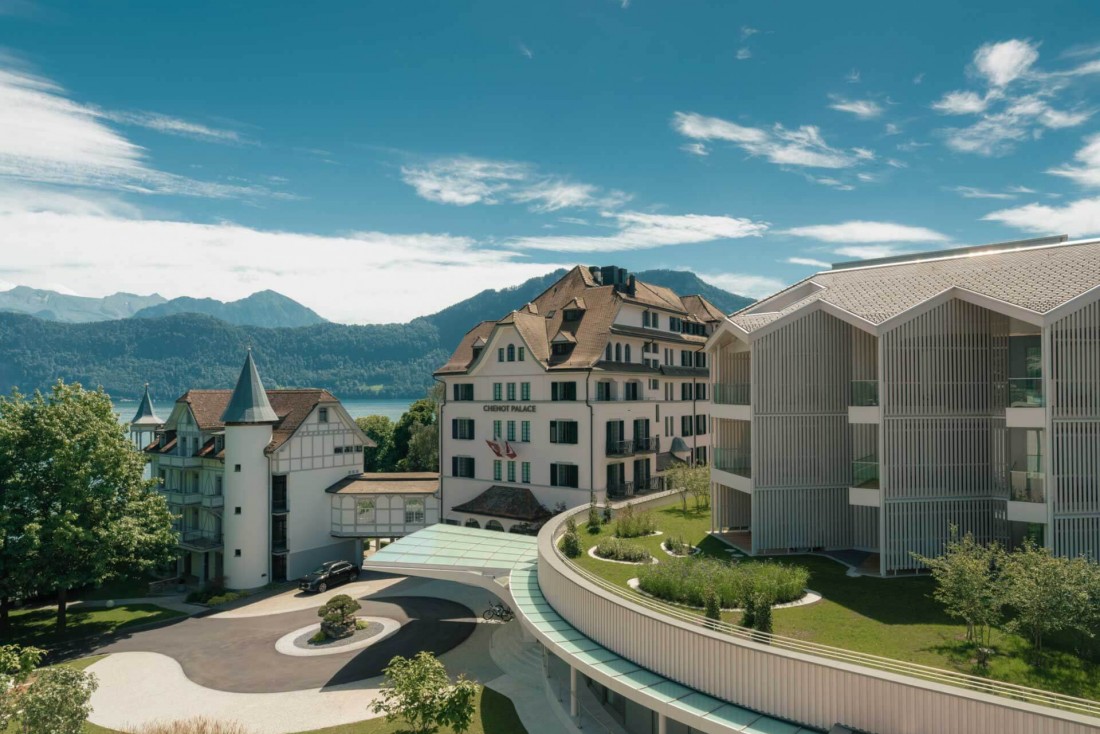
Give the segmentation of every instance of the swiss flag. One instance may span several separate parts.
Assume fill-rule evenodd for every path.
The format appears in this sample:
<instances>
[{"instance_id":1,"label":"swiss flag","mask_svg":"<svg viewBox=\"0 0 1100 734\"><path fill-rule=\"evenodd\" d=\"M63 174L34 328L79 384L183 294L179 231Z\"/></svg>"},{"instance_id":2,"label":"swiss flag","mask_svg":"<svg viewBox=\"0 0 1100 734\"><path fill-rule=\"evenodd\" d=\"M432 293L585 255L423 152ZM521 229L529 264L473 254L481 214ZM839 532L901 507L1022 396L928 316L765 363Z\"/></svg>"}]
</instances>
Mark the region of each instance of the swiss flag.
<instances>
[{"instance_id":1,"label":"swiss flag","mask_svg":"<svg viewBox=\"0 0 1100 734\"><path fill-rule=\"evenodd\" d=\"M502 456L502 448L499 444L492 440L486 440L487 444L494 454L498 457Z\"/></svg>"},{"instance_id":2,"label":"swiss flag","mask_svg":"<svg viewBox=\"0 0 1100 734\"><path fill-rule=\"evenodd\" d=\"M513 449L508 441L505 441L504 450L505 455L510 459L516 459L517 455L516 451Z\"/></svg>"}]
</instances>

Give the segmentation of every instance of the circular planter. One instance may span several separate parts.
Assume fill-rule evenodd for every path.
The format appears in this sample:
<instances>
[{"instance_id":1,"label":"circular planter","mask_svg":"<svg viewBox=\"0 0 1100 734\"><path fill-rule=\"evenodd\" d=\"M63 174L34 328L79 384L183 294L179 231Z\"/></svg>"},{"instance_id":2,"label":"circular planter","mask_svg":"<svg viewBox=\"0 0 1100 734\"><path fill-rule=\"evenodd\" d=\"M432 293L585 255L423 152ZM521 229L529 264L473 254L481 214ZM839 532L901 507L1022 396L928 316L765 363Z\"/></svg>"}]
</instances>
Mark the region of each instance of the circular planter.
<instances>
[{"instance_id":1,"label":"circular planter","mask_svg":"<svg viewBox=\"0 0 1100 734\"><path fill-rule=\"evenodd\" d=\"M356 619L380 625L381 629L373 634L356 639L356 635L342 639L319 644L309 644L301 645L303 639L307 640L320 629L320 622L290 632L279 639L275 644L276 651L286 656L307 657L340 654L360 650L386 639L397 633L401 628L401 623L393 619L382 617L371 617L361 616Z\"/></svg>"},{"instance_id":2,"label":"circular planter","mask_svg":"<svg viewBox=\"0 0 1100 734\"><path fill-rule=\"evenodd\" d=\"M622 540L633 540L643 538L652 537L656 537L664 534L663 531L657 530L653 532L642 536L624 537L616 535L612 535L612 537Z\"/></svg>"},{"instance_id":3,"label":"circular planter","mask_svg":"<svg viewBox=\"0 0 1100 734\"><path fill-rule=\"evenodd\" d=\"M588 551L588 555L593 558L600 561L625 565L639 565L654 564L658 562L658 560L651 556L650 561L635 562L621 561L613 559L604 558L595 553L598 546L592 546Z\"/></svg>"},{"instance_id":4,"label":"circular planter","mask_svg":"<svg viewBox=\"0 0 1100 734\"><path fill-rule=\"evenodd\" d=\"M800 599L790 602L780 604L772 605L772 609L784 609L810 605L822 600L824 598L818 593L808 589L804 589L804 594ZM627 583L631 589L647 597L669 604L686 608L700 610L703 608L670 601L662 599L640 589L640 580L636 577L628 580ZM743 608L722 608L722 611L743 611Z\"/></svg>"},{"instance_id":5,"label":"circular planter","mask_svg":"<svg viewBox=\"0 0 1100 734\"><path fill-rule=\"evenodd\" d=\"M695 546L688 546L689 550L687 554L683 555L672 553L667 547L665 542L662 542L660 546L662 550L668 555L674 558L686 558L698 554L701 550Z\"/></svg>"}]
</instances>

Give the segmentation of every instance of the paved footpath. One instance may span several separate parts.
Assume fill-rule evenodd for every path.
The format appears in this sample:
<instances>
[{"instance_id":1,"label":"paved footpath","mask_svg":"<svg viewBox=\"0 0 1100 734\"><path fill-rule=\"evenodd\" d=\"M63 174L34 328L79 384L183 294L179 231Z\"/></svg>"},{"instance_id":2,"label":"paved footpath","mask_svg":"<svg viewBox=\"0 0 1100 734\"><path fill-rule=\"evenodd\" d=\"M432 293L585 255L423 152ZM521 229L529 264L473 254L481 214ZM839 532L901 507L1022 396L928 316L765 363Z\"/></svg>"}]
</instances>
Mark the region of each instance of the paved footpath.
<instances>
[{"instance_id":1,"label":"paved footpath","mask_svg":"<svg viewBox=\"0 0 1100 734\"><path fill-rule=\"evenodd\" d=\"M370 615L383 608L382 616L407 617L413 626L422 614L442 621L420 624L413 639L415 649L429 649L441 633L428 627L470 628L466 635L439 656L452 675L463 673L510 697L530 734L576 732L545 694L537 648L520 636L519 623L491 624L477 619L492 598L486 591L462 584L379 575L312 597L291 591L228 611L156 629L137 632L98 651L111 653L87 669L97 675L101 684L92 699L92 722L101 726L130 731L156 721L165 722L200 715L217 720L237 722L255 734L285 734L350 723L373 717L369 709L384 679L371 673L380 669L377 660L367 666L372 648L344 654L306 658L281 656L273 650L277 637L317 620L315 609L334 594L347 593L358 599Z\"/></svg>"}]
</instances>

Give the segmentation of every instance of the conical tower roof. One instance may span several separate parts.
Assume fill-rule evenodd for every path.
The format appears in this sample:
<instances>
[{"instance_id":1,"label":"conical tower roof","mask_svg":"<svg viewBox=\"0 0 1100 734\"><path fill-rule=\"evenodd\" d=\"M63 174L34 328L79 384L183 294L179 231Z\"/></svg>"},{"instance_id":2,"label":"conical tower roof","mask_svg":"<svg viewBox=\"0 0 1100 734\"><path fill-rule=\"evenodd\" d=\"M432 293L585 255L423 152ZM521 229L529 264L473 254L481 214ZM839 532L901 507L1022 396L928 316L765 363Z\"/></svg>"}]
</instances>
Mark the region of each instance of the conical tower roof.
<instances>
[{"instance_id":1,"label":"conical tower roof","mask_svg":"<svg viewBox=\"0 0 1100 734\"><path fill-rule=\"evenodd\" d=\"M148 382L144 388L144 395L133 418L130 422L130 426L160 426L163 422L155 413L151 399Z\"/></svg>"},{"instance_id":2,"label":"conical tower roof","mask_svg":"<svg viewBox=\"0 0 1100 734\"><path fill-rule=\"evenodd\" d=\"M239 378L222 417L222 422L228 425L235 424L257 424L278 422L279 418L271 406L249 349Z\"/></svg>"}]
</instances>

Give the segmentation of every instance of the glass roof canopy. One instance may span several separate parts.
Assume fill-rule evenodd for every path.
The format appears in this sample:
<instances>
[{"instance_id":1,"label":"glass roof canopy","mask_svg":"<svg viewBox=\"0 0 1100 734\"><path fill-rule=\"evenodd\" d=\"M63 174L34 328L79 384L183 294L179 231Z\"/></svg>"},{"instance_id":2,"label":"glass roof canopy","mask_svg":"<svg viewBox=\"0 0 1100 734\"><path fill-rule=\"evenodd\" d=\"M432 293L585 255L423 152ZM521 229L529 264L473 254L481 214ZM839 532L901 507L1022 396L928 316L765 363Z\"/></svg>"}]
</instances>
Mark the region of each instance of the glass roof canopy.
<instances>
[{"instance_id":1,"label":"glass roof canopy","mask_svg":"<svg viewBox=\"0 0 1100 734\"><path fill-rule=\"evenodd\" d=\"M820 730L765 716L693 690L636 665L593 641L560 616L543 596L537 580L537 539L533 537L443 524L436 524L399 539L371 556L365 565L376 570L411 570L472 572L494 577L506 577L519 616L564 653L590 666L640 694L654 704L664 704L671 708L674 719L676 710L699 717L742 734L820 734Z\"/></svg>"}]
</instances>

